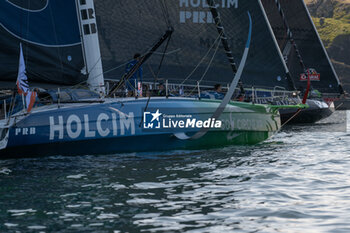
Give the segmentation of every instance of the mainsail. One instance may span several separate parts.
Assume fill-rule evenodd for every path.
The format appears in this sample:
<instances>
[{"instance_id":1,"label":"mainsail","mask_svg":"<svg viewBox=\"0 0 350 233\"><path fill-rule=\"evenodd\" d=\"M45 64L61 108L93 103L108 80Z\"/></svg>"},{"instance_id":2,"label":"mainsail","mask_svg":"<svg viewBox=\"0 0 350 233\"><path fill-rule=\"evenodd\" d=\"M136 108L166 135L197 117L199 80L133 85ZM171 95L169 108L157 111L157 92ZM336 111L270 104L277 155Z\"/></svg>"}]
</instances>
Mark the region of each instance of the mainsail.
<instances>
[{"instance_id":1,"label":"mainsail","mask_svg":"<svg viewBox=\"0 0 350 233\"><path fill-rule=\"evenodd\" d=\"M320 39L303 0L278 0L285 17L288 22L289 26L294 38L293 38L299 49L306 68L313 68L319 75L319 81L313 81L312 84L313 88L318 90L323 93L334 94L342 93L342 89L339 80L329 59L325 49ZM288 29L283 22L284 19L281 16L275 0L262 0L263 5L281 50L284 56L295 85L297 89L302 90L306 89L306 80L301 80L300 75L305 72L300 64L300 61L293 46L290 45L287 33Z\"/></svg>"},{"instance_id":2,"label":"mainsail","mask_svg":"<svg viewBox=\"0 0 350 233\"><path fill-rule=\"evenodd\" d=\"M146 53L152 45L167 29L169 22L174 30L162 67L159 78L167 80L172 83L196 84L198 80L203 85L212 85L219 83L225 86L233 80L233 74L225 53L221 46L218 34L206 0L199 1L179 0L170 1L152 0L143 1L135 0L124 1L120 0L95 1L97 20L99 28L100 45L105 75L105 79L120 79L125 71L125 64L130 61L135 53ZM235 62L239 64L244 51L249 25L247 18L247 10L251 13L253 23L251 48L242 77L245 86L281 86L287 89L294 89L293 85L287 75L288 71L285 65L281 54L259 0L219 0L217 4L225 29ZM162 55L162 47L143 65L144 81L153 81L158 66Z\"/></svg>"},{"instance_id":3,"label":"mainsail","mask_svg":"<svg viewBox=\"0 0 350 233\"><path fill-rule=\"evenodd\" d=\"M7 1L0 1L0 46L0 82L1 87L13 87L16 80L18 68L18 54L20 41L23 45L23 52L27 67L27 73L32 85L43 86L50 84L55 86L70 85L74 85L87 79L81 72L84 67L84 62L77 14L75 1L71 0L53 0L39 1L17 0L9 0Z\"/></svg>"}]
</instances>

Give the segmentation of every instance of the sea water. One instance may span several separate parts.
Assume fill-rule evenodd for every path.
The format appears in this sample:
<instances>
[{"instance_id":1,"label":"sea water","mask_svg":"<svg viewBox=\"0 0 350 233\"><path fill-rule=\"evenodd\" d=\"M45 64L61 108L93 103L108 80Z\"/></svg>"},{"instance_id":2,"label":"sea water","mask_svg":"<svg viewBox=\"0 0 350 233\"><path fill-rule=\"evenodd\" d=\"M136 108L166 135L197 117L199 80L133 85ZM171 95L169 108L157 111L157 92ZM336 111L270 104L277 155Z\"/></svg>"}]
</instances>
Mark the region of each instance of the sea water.
<instances>
[{"instance_id":1,"label":"sea water","mask_svg":"<svg viewBox=\"0 0 350 233\"><path fill-rule=\"evenodd\" d=\"M337 112L328 120L314 125L288 126L268 141L255 146L234 146L217 149L192 151L176 151L164 153L144 153L91 156L66 157L60 156L30 159L0 160L0 232L191 232L350 232L350 134L343 122L346 118L346 112Z\"/></svg>"}]
</instances>

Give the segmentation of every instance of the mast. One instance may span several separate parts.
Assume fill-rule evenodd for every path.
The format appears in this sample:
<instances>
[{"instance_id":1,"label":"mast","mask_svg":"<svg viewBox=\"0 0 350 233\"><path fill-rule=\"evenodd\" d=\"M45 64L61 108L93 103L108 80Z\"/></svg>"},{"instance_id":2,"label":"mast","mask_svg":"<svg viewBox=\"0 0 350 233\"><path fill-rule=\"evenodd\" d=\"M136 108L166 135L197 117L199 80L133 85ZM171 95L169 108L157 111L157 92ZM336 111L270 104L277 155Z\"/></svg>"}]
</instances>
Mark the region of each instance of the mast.
<instances>
[{"instance_id":1,"label":"mast","mask_svg":"<svg viewBox=\"0 0 350 233\"><path fill-rule=\"evenodd\" d=\"M104 82L103 72L100 49L98 36L96 18L95 14L94 1L92 0L76 0L77 9L77 13L79 21L80 30L82 42L84 60L85 60L86 71L88 75L88 79L87 81L89 88L93 91L100 93L101 97L105 95L105 91Z\"/></svg>"}]
</instances>

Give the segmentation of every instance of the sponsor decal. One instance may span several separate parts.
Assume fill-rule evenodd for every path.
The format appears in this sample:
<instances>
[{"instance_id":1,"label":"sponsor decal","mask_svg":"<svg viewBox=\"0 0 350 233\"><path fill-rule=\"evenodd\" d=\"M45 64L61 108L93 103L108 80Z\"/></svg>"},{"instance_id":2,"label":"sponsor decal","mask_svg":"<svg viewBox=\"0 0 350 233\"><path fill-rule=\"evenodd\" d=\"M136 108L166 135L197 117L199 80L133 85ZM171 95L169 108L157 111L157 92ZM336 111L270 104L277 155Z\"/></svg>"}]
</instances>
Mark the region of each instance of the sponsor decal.
<instances>
[{"instance_id":1,"label":"sponsor decal","mask_svg":"<svg viewBox=\"0 0 350 233\"><path fill-rule=\"evenodd\" d=\"M20 136L35 135L36 133L36 128L34 127L31 127L27 128L15 128L15 136Z\"/></svg>"},{"instance_id":2,"label":"sponsor decal","mask_svg":"<svg viewBox=\"0 0 350 233\"><path fill-rule=\"evenodd\" d=\"M311 68L310 68L308 69L307 69L306 73L302 73L300 76L300 81L307 81L309 76L311 82L312 81L320 81L320 75L315 69Z\"/></svg>"},{"instance_id":3,"label":"sponsor decal","mask_svg":"<svg viewBox=\"0 0 350 233\"><path fill-rule=\"evenodd\" d=\"M143 130L173 130L175 131L187 129L198 129L205 128L222 129L222 121L212 118L200 119L189 114L178 114L173 111L169 111L172 113L164 113L168 112L168 110L163 110L165 112L161 112L158 108L157 110L144 111L143 116L144 120L143 125Z\"/></svg>"},{"instance_id":4,"label":"sponsor decal","mask_svg":"<svg viewBox=\"0 0 350 233\"><path fill-rule=\"evenodd\" d=\"M65 118L61 115L55 117L51 116L49 117L50 129L49 139L51 140L64 139L65 134L69 139L85 138L104 137L123 135L135 135L135 124L134 115L132 112L127 115L123 113L119 113L119 119L117 113L108 114L104 113L100 113L97 117L97 119L94 119L87 114L80 116L72 114Z\"/></svg>"},{"instance_id":5,"label":"sponsor decal","mask_svg":"<svg viewBox=\"0 0 350 233\"><path fill-rule=\"evenodd\" d=\"M207 4L207 0L179 0L179 4L180 10L179 14L180 18L180 23L186 23L190 22L198 24L208 24L215 23L211 13L208 9L209 5ZM219 8L238 8L238 0L217 0L216 3L216 7Z\"/></svg>"},{"instance_id":6,"label":"sponsor decal","mask_svg":"<svg viewBox=\"0 0 350 233\"><path fill-rule=\"evenodd\" d=\"M91 1L88 5L86 2L87 1L81 1L79 2L80 6L80 15L82 22L82 28L84 35L96 34L97 32L97 28L95 18L95 12L91 4Z\"/></svg>"}]
</instances>

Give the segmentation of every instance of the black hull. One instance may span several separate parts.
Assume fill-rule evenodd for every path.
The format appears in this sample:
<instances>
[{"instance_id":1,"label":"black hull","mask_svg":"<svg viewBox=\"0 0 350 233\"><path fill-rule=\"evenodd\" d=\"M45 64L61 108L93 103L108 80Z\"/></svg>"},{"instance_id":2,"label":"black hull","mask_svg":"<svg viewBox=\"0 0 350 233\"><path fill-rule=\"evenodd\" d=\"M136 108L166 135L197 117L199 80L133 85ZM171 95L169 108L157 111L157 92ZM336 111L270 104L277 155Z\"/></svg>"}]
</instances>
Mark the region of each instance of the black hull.
<instances>
[{"instance_id":1,"label":"black hull","mask_svg":"<svg viewBox=\"0 0 350 233\"><path fill-rule=\"evenodd\" d=\"M295 114L297 113L298 109L280 109L281 122L282 124L286 123L290 118L291 120L286 124L307 124L314 123L321 120L326 118L333 114L334 110L334 108L319 105L320 101L310 100L308 100L307 103L310 107L306 109L302 109L296 116ZM324 101L322 105L325 105Z\"/></svg>"}]
</instances>

